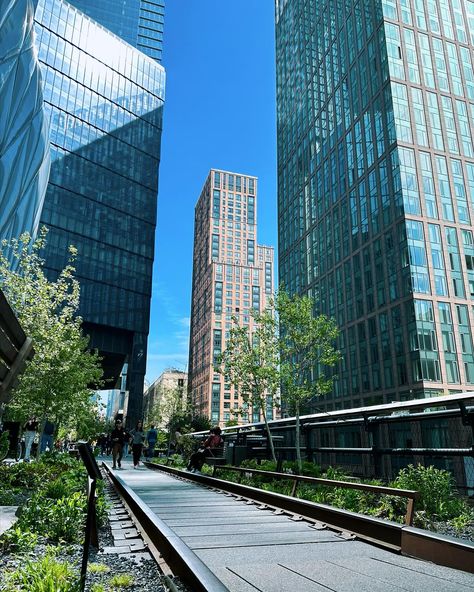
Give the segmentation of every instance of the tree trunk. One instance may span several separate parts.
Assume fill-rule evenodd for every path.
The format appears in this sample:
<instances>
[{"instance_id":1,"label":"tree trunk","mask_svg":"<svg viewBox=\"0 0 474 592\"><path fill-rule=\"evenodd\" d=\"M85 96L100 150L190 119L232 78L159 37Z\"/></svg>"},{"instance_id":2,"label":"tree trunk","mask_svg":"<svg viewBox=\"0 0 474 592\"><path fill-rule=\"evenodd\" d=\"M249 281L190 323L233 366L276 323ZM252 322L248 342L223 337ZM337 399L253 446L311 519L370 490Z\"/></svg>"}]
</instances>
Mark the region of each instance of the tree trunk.
<instances>
[{"instance_id":1,"label":"tree trunk","mask_svg":"<svg viewBox=\"0 0 474 592\"><path fill-rule=\"evenodd\" d=\"M296 401L295 406L295 441L297 460L298 474L302 474L302 461L301 457L300 434L300 416L299 401Z\"/></svg>"},{"instance_id":2,"label":"tree trunk","mask_svg":"<svg viewBox=\"0 0 474 592\"><path fill-rule=\"evenodd\" d=\"M266 410L264 401L263 403L262 401L261 408L263 415L267 434L273 461L276 463L277 462L274 445L273 438L271 432L266 415Z\"/></svg>"}]
</instances>

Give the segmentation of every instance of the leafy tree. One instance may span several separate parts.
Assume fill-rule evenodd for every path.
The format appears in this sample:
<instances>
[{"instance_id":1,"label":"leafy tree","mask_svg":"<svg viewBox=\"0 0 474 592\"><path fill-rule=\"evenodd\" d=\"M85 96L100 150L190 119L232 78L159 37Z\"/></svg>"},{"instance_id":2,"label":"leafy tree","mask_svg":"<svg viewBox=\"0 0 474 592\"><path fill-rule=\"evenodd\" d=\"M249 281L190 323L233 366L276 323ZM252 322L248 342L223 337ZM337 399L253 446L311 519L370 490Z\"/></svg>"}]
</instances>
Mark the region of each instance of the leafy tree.
<instances>
[{"instance_id":1,"label":"leafy tree","mask_svg":"<svg viewBox=\"0 0 474 592\"><path fill-rule=\"evenodd\" d=\"M311 297L295 295L290 297L284 290L280 290L276 298L275 306L278 314L280 326L279 338L281 357L280 372L282 391L282 398L295 414L295 441L298 467L301 474L302 464L300 442L300 416L301 406L313 397L323 395L331 390L334 376L330 373L330 369L340 360L340 354L334 345L339 333L334 320L322 314L317 316L313 314L315 303Z\"/></svg>"},{"instance_id":2,"label":"leafy tree","mask_svg":"<svg viewBox=\"0 0 474 592\"><path fill-rule=\"evenodd\" d=\"M98 354L87 349L88 339L82 334L81 325L82 319L77 315L80 293L79 283L74 277L75 248L69 247L69 261L55 281L48 280L43 270L44 262L39 253L45 247L47 230L43 228L35 241L26 232L20 238L2 242L0 253L0 285L26 333L32 338L35 354L20 377L17 386L13 392L9 410L11 416L21 420L35 413L44 423L46 416L58 423L73 424L77 419L89 413L92 405L92 389L101 385L102 371Z\"/></svg>"},{"instance_id":3,"label":"leafy tree","mask_svg":"<svg viewBox=\"0 0 474 592\"><path fill-rule=\"evenodd\" d=\"M209 418L205 415L198 415L191 418L190 427L191 431L196 432L205 431L211 429L211 422Z\"/></svg>"},{"instance_id":4,"label":"leafy tree","mask_svg":"<svg viewBox=\"0 0 474 592\"><path fill-rule=\"evenodd\" d=\"M103 433L110 433L114 427L114 422L111 420L107 421L105 417L102 414L104 410L104 405L99 403L94 403L92 402L88 410L78 418L73 426L77 439L84 440L94 439Z\"/></svg>"},{"instance_id":5,"label":"leafy tree","mask_svg":"<svg viewBox=\"0 0 474 592\"><path fill-rule=\"evenodd\" d=\"M279 372L279 345L277 331L277 323L274 312L271 307L263 312L254 309L250 311L255 325L251 332L247 325L239 326L237 317L233 318L234 324L230 331L230 336L226 343L226 349L217 357L215 369L226 377L229 382L237 389L246 405L251 404L254 409L258 409L264 421L273 460L277 461L267 417L267 410L269 402L274 408L280 381Z\"/></svg>"}]
</instances>

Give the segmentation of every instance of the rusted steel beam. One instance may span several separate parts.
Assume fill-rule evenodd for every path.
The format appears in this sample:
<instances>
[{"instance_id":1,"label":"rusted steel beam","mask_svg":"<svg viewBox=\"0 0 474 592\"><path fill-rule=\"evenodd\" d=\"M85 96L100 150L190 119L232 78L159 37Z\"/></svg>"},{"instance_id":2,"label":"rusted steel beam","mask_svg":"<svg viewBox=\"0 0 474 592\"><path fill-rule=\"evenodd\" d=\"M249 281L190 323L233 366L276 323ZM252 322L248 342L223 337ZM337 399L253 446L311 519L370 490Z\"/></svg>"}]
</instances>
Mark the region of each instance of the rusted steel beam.
<instances>
[{"instance_id":1,"label":"rusted steel beam","mask_svg":"<svg viewBox=\"0 0 474 592\"><path fill-rule=\"evenodd\" d=\"M229 592L228 588L222 583L184 542L149 508L131 488L127 486L123 480L111 471L107 465L102 463L115 486L139 522L141 527L152 542L160 552L168 566L172 569L174 575L179 576L194 592Z\"/></svg>"},{"instance_id":2,"label":"rusted steel beam","mask_svg":"<svg viewBox=\"0 0 474 592\"><path fill-rule=\"evenodd\" d=\"M437 564L474 573L474 543L468 542L385 520L363 515L300 499L206 476L182 471L171 467L147 462L148 467L201 483L211 487L221 489L309 519L324 523L333 528L350 532L371 543L417 558L431 561Z\"/></svg>"},{"instance_id":3,"label":"rusted steel beam","mask_svg":"<svg viewBox=\"0 0 474 592\"><path fill-rule=\"evenodd\" d=\"M413 527L404 527L402 531L401 546L401 550L403 554L429 561L438 564L472 573L474 573L474 544L447 536L441 535Z\"/></svg>"}]
</instances>

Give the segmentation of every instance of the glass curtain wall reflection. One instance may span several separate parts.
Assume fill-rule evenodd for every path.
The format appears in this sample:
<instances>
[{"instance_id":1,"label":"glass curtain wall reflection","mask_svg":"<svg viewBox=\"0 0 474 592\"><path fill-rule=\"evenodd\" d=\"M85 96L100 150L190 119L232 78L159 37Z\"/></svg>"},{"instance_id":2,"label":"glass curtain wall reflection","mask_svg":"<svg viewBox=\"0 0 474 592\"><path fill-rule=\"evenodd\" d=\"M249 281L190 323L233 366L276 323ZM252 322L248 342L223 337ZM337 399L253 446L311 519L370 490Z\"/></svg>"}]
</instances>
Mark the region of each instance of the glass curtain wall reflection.
<instances>
[{"instance_id":1,"label":"glass curtain wall reflection","mask_svg":"<svg viewBox=\"0 0 474 592\"><path fill-rule=\"evenodd\" d=\"M104 358L104 366L108 379L117 380L125 360L128 359L128 387L130 391L128 417L133 422L140 416L145 369L156 217L158 176L165 77L164 69L155 61L130 46L67 3L56 0L40 0L35 17L36 44L44 81L44 108L49 122L52 160L50 179L41 220L50 229L45 256L47 268L52 276L65 265L68 245L75 245L78 250L76 268L81 287L80 313L84 320L84 328L91 338L91 346L99 349Z\"/></svg>"},{"instance_id":2,"label":"glass curtain wall reflection","mask_svg":"<svg viewBox=\"0 0 474 592\"><path fill-rule=\"evenodd\" d=\"M147 55L161 62L162 52L164 17L164 0L71 0L71 3L93 19Z\"/></svg>"},{"instance_id":3,"label":"glass curtain wall reflection","mask_svg":"<svg viewBox=\"0 0 474 592\"><path fill-rule=\"evenodd\" d=\"M316 404L332 409L474 389L474 367L472 331L474 320L474 243L472 226L474 213L474 150L473 145L474 105L474 3L469 0L396 1L382 0L282 0L276 2L280 280L292 292L309 293L318 298L318 307L336 318L341 329L340 346L343 355L332 394Z\"/></svg>"}]
</instances>

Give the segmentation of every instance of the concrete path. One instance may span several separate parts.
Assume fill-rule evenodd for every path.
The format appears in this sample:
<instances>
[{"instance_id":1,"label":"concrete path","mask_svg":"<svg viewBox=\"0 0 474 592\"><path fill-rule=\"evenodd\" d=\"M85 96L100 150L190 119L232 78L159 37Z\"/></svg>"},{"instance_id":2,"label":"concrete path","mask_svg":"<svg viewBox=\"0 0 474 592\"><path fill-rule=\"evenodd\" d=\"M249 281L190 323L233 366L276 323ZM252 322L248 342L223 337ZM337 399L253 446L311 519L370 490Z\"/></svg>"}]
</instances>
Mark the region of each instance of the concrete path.
<instances>
[{"instance_id":1,"label":"concrete path","mask_svg":"<svg viewBox=\"0 0 474 592\"><path fill-rule=\"evenodd\" d=\"M474 575L398 555L357 540L345 540L329 529L319 530L306 521L294 521L289 516L275 514L272 510L198 484L144 468L134 470L130 462L125 461L117 473L144 501L194 552L223 582L231 592L385 592L474 592Z\"/></svg>"},{"instance_id":2,"label":"concrete path","mask_svg":"<svg viewBox=\"0 0 474 592\"><path fill-rule=\"evenodd\" d=\"M0 506L0 535L7 530L16 522L17 518L14 513L18 510L18 506Z\"/></svg>"}]
</instances>

